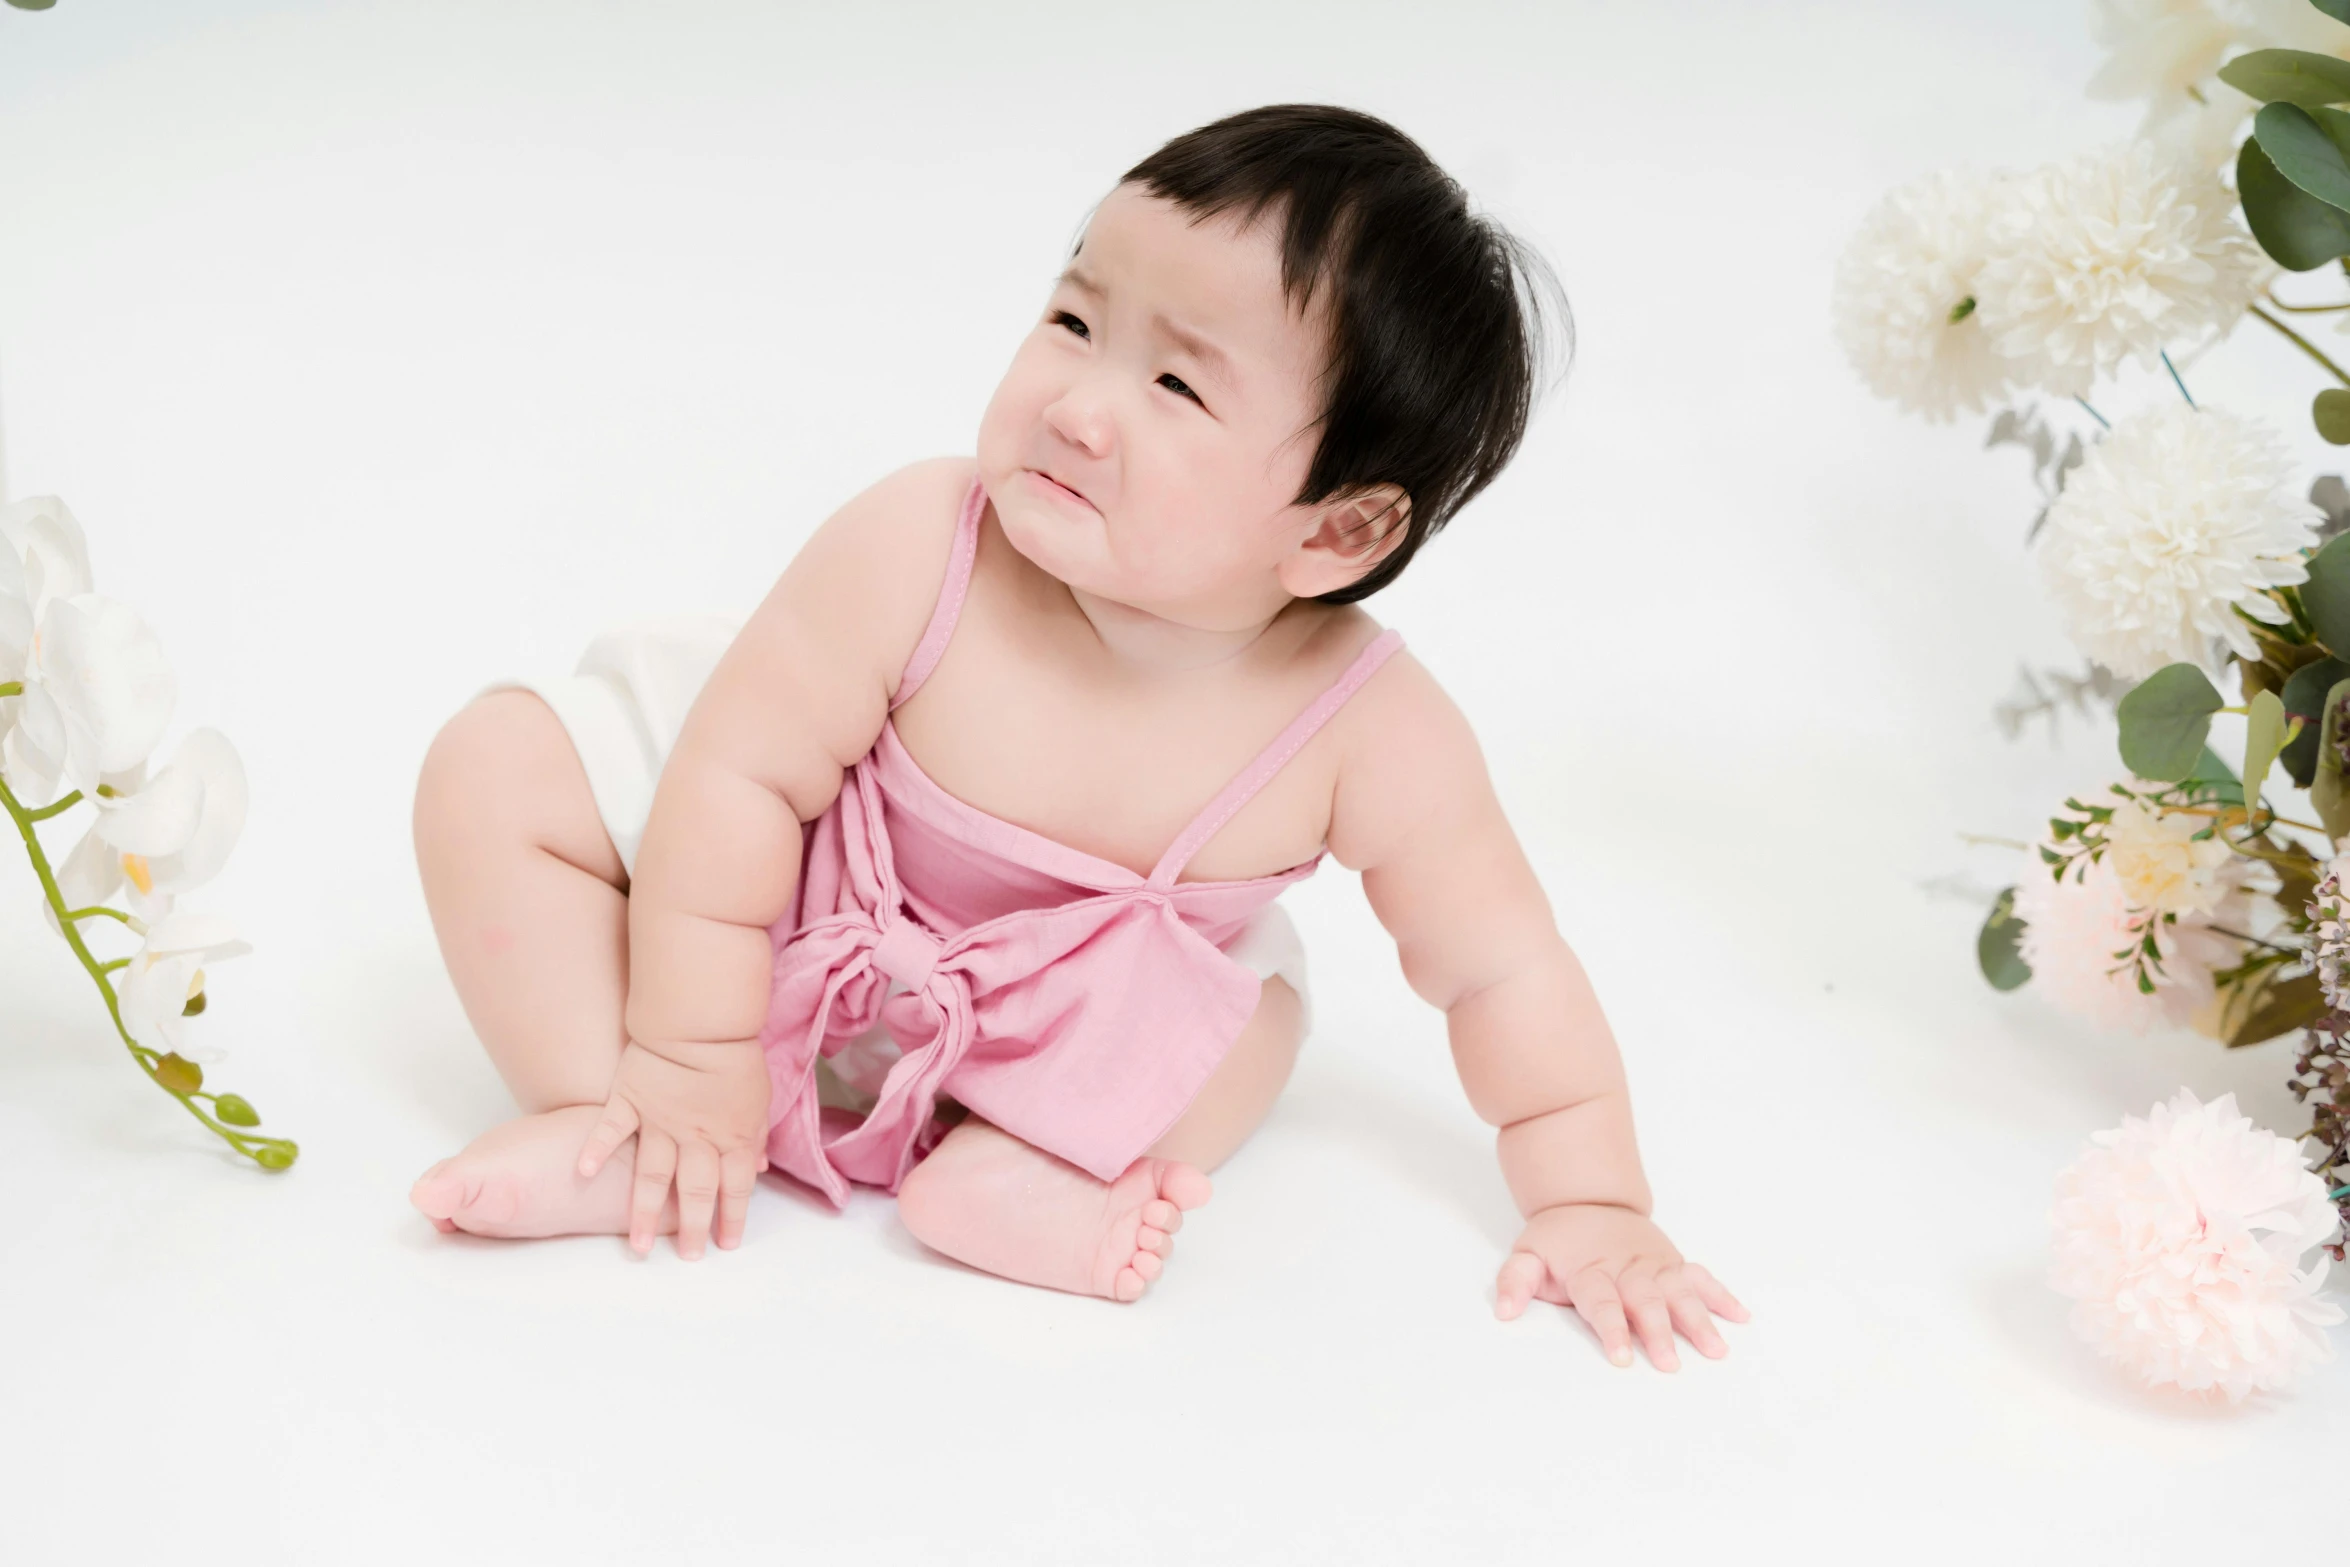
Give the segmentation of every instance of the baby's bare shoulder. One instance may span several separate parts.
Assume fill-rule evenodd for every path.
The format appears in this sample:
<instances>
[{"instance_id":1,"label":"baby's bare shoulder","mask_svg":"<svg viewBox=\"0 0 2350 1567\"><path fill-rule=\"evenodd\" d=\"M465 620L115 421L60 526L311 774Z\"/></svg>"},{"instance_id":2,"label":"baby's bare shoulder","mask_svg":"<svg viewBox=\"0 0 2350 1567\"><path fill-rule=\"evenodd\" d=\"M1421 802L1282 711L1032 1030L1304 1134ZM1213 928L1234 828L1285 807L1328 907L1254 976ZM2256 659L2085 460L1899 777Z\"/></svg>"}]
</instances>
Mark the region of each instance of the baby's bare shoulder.
<instances>
[{"instance_id":1,"label":"baby's bare shoulder","mask_svg":"<svg viewBox=\"0 0 2350 1567\"><path fill-rule=\"evenodd\" d=\"M746 621L707 683L688 724L695 740L737 752L738 768L820 809L838 787L838 772L868 751L881 730L898 677L919 642L944 581L960 511L977 467L971 458L947 457L918 462L892 472L843 504L814 530Z\"/></svg>"},{"instance_id":2,"label":"baby's bare shoulder","mask_svg":"<svg viewBox=\"0 0 2350 1567\"><path fill-rule=\"evenodd\" d=\"M1339 760L1328 842L1333 857L1352 870L1378 864L1438 818L1490 796L1491 785L1474 731L1456 703L1407 646L1390 655L1346 704L1333 722Z\"/></svg>"}]
</instances>

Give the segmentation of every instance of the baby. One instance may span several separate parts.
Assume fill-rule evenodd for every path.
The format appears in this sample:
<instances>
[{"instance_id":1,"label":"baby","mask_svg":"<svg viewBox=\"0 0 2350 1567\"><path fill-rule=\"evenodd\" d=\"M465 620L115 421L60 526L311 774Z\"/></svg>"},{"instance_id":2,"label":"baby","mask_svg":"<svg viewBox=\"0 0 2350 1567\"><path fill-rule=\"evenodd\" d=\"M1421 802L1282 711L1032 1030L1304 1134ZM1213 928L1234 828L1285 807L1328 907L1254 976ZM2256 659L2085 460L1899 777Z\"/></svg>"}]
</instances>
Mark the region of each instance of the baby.
<instances>
[{"instance_id":1,"label":"baby","mask_svg":"<svg viewBox=\"0 0 2350 1567\"><path fill-rule=\"evenodd\" d=\"M1130 171L1101 203L982 416L975 455L910 465L852 499L817 530L748 618L653 621L598 637L572 680L485 690L441 729L423 763L413 819L425 896L462 1005L525 1113L424 1173L411 1199L440 1228L501 1237L624 1232L640 1255L669 1233L681 1258L739 1245L757 1174L772 1167L844 1205L851 1180L894 1193L905 1226L928 1247L1005 1278L1132 1302L1164 1271L1178 1229L1284 1086L1309 1019L1302 950L1275 897L1330 853L1360 876L1414 991L1445 1012L1458 1073L1527 1223L1499 1272L1496 1314L1514 1319L1536 1298L1578 1310L1615 1363L1676 1368L1675 1328L1709 1357L1727 1353L1711 1314L1744 1322L1747 1311L1654 1225L1613 1036L1498 805L1470 728L1430 675L1359 607L1515 454L1538 383L1537 263L1393 126L1355 111L1293 104L1240 113L1177 138Z\"/></svg>"}]
</instances>

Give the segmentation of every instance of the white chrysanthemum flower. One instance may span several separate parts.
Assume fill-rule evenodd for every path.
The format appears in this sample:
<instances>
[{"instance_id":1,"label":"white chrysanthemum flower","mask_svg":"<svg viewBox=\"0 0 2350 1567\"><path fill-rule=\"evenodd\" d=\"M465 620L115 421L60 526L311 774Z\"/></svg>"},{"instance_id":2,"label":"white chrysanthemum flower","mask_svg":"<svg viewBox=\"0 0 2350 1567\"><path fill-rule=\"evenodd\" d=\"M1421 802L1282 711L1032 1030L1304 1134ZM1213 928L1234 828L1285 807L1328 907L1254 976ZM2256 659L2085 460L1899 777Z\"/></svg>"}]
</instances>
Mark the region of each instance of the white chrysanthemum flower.
<instances>
[{"instance_id":1,"label":"white chrysanthemum flower","mask_svg":"<svg viewBox=\"0 0 2350 1567\"><path fill-rule=\"evenodd\" d=\"M2292 1141L2252 1125L2228 1094L2205 1106L2185 1088L2143 1120L2126 1116L2120 1128L2093 1133L2090 1149L2058 1175L2049 1219L2055 1247L2048 1283L2073 1301L2070 1323L2078 1337L2152 1386L2221 1390L2230 1401L2282 1385L2334 1356L2323 1327L2345 1320L2342 1308L2317 1297L2331 1260L2322 1252L2305 1271L2302 1255L2334 1238L2340 1218L2324 1184Z\"/></svg>"},{"instance_id":2,"label":"white chrysanthemum flower","mask_svg":"<svg viewBox=\"0 0 2350 1567\"><path fill-rule=\"evenodd\" d=\"M2331 859L2326 872L2313 891L2310 912L2314 924L2309 936L2309 949L2314 960L2322 993L2334 1009L2350 1009L2350 905L2344 900L2345 871L2350 869L2350 851Z\"/></svg>"},{"instance_id":3,"label":"white chrysanthemum flower","mask_svg":"<svg viewBox=\"0 0 2350 1567\"><path fill-rule=\"evenodd\" d=\"M2015 887L2014 913L2024 924L2017 950L2031 971L2033 989L2061 1012L2099 1028L2143 1034L2156 1024L2187 1025L2216 999L2213 973L2240 961L2240 943L2210 927L2219 921L2239 930L2250 899L2241 891L2242 863L2234 859L2217 873L2230 894L2208 911L2154 923L2160 967L2152 994L2140 991L2130 955L2151 916L2131 904L2108 858L2067 869L2061 881L2034 850L2027 853Z\"/></svg>"},{"instance_id":4,"label":"white chrysanthemum flower","mask_svg":"<svg viewBox=\"0 0 2350 1567\"><path fill-rule=\"evenodd\" d=\"M2308 573L2300 552L2314 545L2321 512L2290 483L2291 466L2284 440L2272 428L2221 410L2166 403L2126 418L2092 448L2047 513L2039 555L2043 578L2081 652L2125 678L2141 678L2172 662L2203 662L2214 637L2248 660L2260 654L2236 610L2266 623L2284 623L2287 613L2260 589L2303 582Z\"/></svg>"},{"instance_id":5,"label":"white chrysanthemum flower","mask_svg":"<svg viewBox=\"0 0 2350 1567\"><path fill-rule=\"evenodd\" d=\"M2010 177L1943 169L1890 190L1863 220L1838 262L1832 296L1835 337L1872 392L1937 423L1984 410L2010 383L2010 374L1974 308L1974 281L1988 254L1990 218Z\"/></svg>"},{"instance_id":6,"label":"white chrysanthemum flower","mask_svg":"<svg viewBox=\"0 0 2350 1567\"><path fill-rule=\"evenodd\" d=\"M2241 35L2236 22L2208 0L2092 0L2091 33L2096 42L2110 53L2087 87L2088 96L2103 99L2162 98L2192 104L2187 91L2214 73L2227 50Z\"/></svg>"},{"instance_id":7,"label":"white chrysanthemum flower","mask_svg":"<svg viewBox=\"0 0 2350 1567\"><path fill-rule=\"evenodd\" d=\"M2098 376L2131 357L2150 367L2166 343L2234 323L2257 293L2263 271L2260 252L2236 215L2234 199L2212 173L2191 166L2171 145L2136 140L2049 165L2020 180L1990 221L1992 251L1974 282L1983 324L2019 381L2062 395L2083 395Z\"/></svg>"},{"instance_id":8,"label":"white chrysanthemum flower","mask_svg":"<svg viewBox=\"0 0 2350 1567\"><path fill-rule=\"evenodd\" d=\"M2211 913L2236 889L2225 869L2238 858L2217 836L2194 837L2210 825L2209 819L2158 811L2139 797L2120 802L2105 827L2105 857L2129 905L2162 913Z\"/></svg>"}]
</instances>

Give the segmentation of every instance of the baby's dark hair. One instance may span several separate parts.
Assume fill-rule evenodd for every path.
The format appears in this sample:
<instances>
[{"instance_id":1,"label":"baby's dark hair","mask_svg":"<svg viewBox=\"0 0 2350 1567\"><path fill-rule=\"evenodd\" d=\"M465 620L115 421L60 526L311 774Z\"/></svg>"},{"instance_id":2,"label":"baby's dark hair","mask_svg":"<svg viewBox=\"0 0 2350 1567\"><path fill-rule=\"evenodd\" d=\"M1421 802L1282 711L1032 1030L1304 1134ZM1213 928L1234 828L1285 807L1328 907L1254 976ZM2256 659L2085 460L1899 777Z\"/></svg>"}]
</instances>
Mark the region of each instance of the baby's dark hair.
<instances>
[{"instance_id":1,"label":"baby's dark hair","mask_svg":"<svg viewBox=\"0 0 2350 1567\"><path fill-rule=\"evenodd\" d=\"M1330 357L1323 377L1319 445L1295 504L1312 505L1372 484L1393 483L1410 496L1405 535L1381 563L1349 586L1316 597L1326 603L1356 602L1391 582L1433 534L1499 474L1521 444L1543 370L1543 283L1569 359L1574 331L1566 299L1540 255L1488 218L1471 214L1465 192L1406 135L1372 115L1333 106L1287 103L1240 112L1176 137L1121 177L1200 219L1232 212L1251 223L1270 206L1281 206L1283 291L1303 310L1322 281L1330 284Z\"/></svg>"}]
</instances>

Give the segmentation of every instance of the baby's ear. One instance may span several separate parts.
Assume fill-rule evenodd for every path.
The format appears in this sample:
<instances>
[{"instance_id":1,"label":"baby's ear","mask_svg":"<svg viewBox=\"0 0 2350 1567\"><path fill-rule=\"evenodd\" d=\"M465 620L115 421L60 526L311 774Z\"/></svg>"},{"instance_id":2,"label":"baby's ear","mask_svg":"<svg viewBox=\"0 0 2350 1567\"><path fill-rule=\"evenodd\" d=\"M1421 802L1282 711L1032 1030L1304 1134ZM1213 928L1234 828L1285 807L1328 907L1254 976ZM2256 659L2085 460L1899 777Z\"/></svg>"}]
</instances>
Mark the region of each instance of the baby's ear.
<instances>
[{"instance_id":1,"label":"baby's ear","mask_svg":"<svg viewBox=\"0 0 2350 1567\"><path fill-rule=\"evenodd\" d=\"M1311 598L1347 587L1372 570L1403 542L1409 533L1410 499L1398 485L1382 484L1347 492L1316 507L1311 531L1280 567L1278 574L1283 589L1295 597Z\"/></svg>"}]
</instances>

